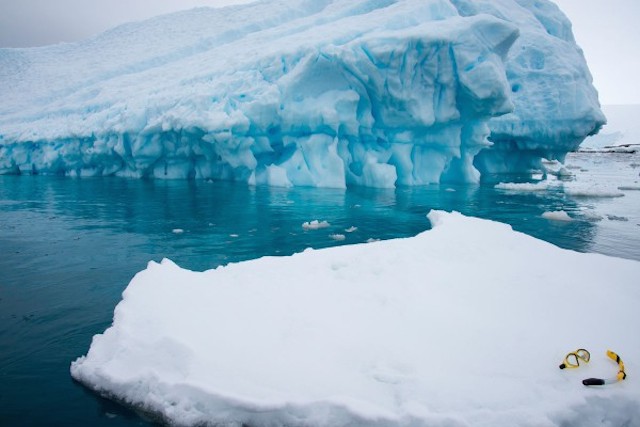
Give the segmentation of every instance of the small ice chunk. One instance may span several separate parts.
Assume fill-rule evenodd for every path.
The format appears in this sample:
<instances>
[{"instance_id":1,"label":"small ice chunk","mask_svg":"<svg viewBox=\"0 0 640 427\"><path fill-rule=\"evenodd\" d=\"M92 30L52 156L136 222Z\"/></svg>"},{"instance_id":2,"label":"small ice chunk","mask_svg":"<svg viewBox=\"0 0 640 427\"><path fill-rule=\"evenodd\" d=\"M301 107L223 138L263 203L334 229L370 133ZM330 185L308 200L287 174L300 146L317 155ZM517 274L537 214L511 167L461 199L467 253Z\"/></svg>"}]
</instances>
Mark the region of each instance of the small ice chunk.
<instances>
[{"instance_id":1,"label":"small ice chunk","mask_svg":"<svg viewBox=\"0 0 640 427\"><path fill-rule=\"evenodd\" d=\"M579 187L565 187L565 194L574 197L582 197L605 198L609 198L622 197L625 195L619 191L611 189L592 187L587 187L583 188Z\"/></svg>"},{"instance_id":2,"label":"small ice chunk","mask_svg":"<svg viewBox=\"0 0 640 427\"><path fill-rule=\"evenodd\" d=\"M346 238L347 237L343 234L333 234L329 235L330 238L337 241L344 241Z\"/></svg>"},{"instance_id":3,"label":"small ice chunk","mask_svg":"<svg viewBox=\"0 0 640 427\"><path fill-rule=\"evenodd\" d=\"M502 190L514 191L523 192L530 192L545 191L549 189L550 185L548 181L543 181L536 183L500 183L494 186L494 188Z\"/></svg>"},{"instance_id":4,"label":"small ice chunk","mask_svg":"<svg viewBox=\"0 0 640 427\"><path fill-rule=\"evenodd\" d=\"M176 234L180 234L184 233L184 229L178 228L176 228L172 230L172 233Z\"/></svg>"},{"instance_id":5,"label":"small ice chunk","mask_svg":"<svg viewBox=\"0 0 640 427\"><path fill-rule=\"evenodd\" d=\"M587 210L582 212L582 216L587 220L592 221L601 221L604 217L600 215L595 212L590 210Z\"/></svg>"},{"instance_id":6,"label":"small ice chunk","mask_svg":"<svg viewBox=\"0 0 640 427\"><path fill-rule=\"evenodd\" d=\"M557 211L549 211L542 213L542 217L549 220L560 221L571 221L573 220L565 211L561 210Z\"/></svg>"},{"instance_id":7,"label":"small ice chunk","mask_svg":"<svg viewBox=\"0 0 640 427\"><path fill-rule=\"evenodd\" d=\"M330 226L330 222L324 221L314 220L309 222L305 222L302 224L302 228L306 230L315 230L324 228L328 228Z\"/></svg>"},{"instance_id":8,"label":"small ice chunk","mask_svg":"<svg viewBox=\"0 0 640 427\"><path fill-rule=\"evenodd\" d=\"M574 174L564 167L562 167L556 172L556 176L565 178L574 176Z\"/></svg>"},{"instance_id":9,"label":"small ice chunk","mask_svg":"<svg viewBox=\"0 0 640 427\"><path fill-rule=\"evenodd\" d=\"M352 233L358 230L358 227L352 226L344 230L347 233Z\"/></svg>"}]
</instances>

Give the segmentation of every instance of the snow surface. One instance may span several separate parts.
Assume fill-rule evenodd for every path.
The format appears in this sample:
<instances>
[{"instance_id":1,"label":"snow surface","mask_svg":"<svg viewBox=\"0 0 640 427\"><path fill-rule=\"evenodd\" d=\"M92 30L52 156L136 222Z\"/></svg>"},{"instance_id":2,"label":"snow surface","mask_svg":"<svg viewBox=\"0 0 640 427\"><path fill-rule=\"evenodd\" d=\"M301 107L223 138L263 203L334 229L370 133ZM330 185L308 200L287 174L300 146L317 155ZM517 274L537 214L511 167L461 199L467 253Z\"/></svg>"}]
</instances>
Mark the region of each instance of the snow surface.
<instances>
[{"instance_id":1,"label":"snow surface","mask_svg":"<svg viewBox=\"0 0 640 427\"><path fill-rule=\"evenodd\" d=\"M538 166L541 158L561 158L604 122L586 63L571 34L570 22L553 3L543 0L272 0L222 9L201 8L122 26L84 42L29 49L0 49L0 173L42 173L81 176L105 175L169 178L209 178L282 186L344 187L348 185L387 187L449 181L477 182L481 173L514 172Z\"/></svg>"},{"instance_id":2,"label":"snow surface","mask_svg":"<svg viewBox=\"0 0 640 427\"><path fill-rule=\"evenodd\" d=\"M267 257L202 272L186 271L168 260L150 264L131 281L115 311L113 325L94 339L88 353L71 364L72 377L98 392L154 414L175 425L200 425L205 424L267 426L492 426L631 426L640 423L639 338L637 327L640 322L640 262L568 251L512 230L508 225L434 210L427 216L434 228L415 237L302 252L289 257ZM628 380L604 388L586 388L580 380L590 377L613 378L618 367L604 356L607 349L615 350L627 364ZM566 353L586 347L592 355L590 364L575 370L557 369Z\"/></svg>"}]
</instances>

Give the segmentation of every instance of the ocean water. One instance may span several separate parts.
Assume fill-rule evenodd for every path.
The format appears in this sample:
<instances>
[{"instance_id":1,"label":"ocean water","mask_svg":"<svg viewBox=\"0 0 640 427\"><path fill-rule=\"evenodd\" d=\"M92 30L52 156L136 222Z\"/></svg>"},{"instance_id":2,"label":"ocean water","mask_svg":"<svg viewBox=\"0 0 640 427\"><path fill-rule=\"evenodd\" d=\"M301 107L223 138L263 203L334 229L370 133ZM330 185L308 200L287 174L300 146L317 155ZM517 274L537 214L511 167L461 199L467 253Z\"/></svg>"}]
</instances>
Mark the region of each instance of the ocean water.
<instances>
[{"instance_id":1,"label":"ocean water","mask_svg":"<svg viewBox=\"0 0 640 427\"><path fill-rule=\"evenodd\" d=\"M467 214L509 223L515 229L572 250L598 253L640 260L640 156L634 154L577 153L570 156L566 166L574 176L567 178L587 188L605 185L622 193L623 197L570 196L559 186L543 191L509 191L494 189L495 177L480 185L458 186L442 185L386 190L355 188L350 190L257 188L229 183L182 181L155 181L102 178L77 179L47 176L0 176L0 426L128 426L153 424L141 415L90 392L72 381L68 369L71 361L87 353L93 334L102 333L111 323L113 310L130 279L150 261L167 257L186 268L200 270L267 255L289 255L309 247L320 248L414 235L430 228L426 215L430 209L456 210ZM542 217L543 212L565 210L574 221L552 221ZM314 220L330 222L327 228L306 231L301 224Z\"/></svg>"}]
</instances>

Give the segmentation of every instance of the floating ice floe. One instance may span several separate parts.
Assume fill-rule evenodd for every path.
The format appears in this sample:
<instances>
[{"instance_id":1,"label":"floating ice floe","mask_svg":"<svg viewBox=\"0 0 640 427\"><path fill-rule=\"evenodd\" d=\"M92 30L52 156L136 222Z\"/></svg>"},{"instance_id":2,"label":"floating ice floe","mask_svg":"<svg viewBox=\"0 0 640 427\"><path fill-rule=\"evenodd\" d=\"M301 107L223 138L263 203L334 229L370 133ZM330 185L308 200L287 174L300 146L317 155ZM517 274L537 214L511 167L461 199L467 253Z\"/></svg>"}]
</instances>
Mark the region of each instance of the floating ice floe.
<instances>
[{"instance_id":1,"label":"floating ice floe","mask_svg":"<svg viewBox=\"0 0 640 427\"><path fill-rule=\"evenodd\" d=\"M630 220L627 217L614 215L612 214L607 214L606 217L611 221L617 221L626 222Z\"/></svg>"},{"instance_id":2,"label":"floating ice floe","mask_svg":"<svg viewBox=\"0 0 640 427\"><path fill-rule=\"evenodd\" d=\"M600 221L604 219L605 218L601 215L589 209L583 209L581 212L581 216L585 219L589 221Z\"/></svg>"},{"instance_id":3,"label":"floating ice floe","mask_svg":"<svg viewBox=\"0 0 640 427\"><path fill-rule=\"evenodd\" d=\"M624 197L624 193L616 189L615 187L611 188L605 188L597 186L582 185L568 186L564 185L564 190L565 194L575 197L609 198Z\"/></svg>"},{"instance_id":4,"label":"floating ice floe","mask_svg":"<svg viewBox=\"0 0 640 427\"><path fill-rule=\"evenodd\" d=\"M640 418L640 382L633 372L639 372L640 346L636 325L640 324L640 262L569 251L512 230L508 225L433 210L428 216L433 228L415 237L304 252L286 257L266 257L201 272L186 271L168 260L151 264L133 278L115 310L112 327L93 338L89 352L71 364L72 377L96 392L152 414L168 424L186 426L206 425L297 426L339 427L354 426L507 427L516 426L602 426L602 420L612 420L610 426L635 425ZM581 381L587 377L614 377L619 367L604 355L608 348L618 353L627 365L628 380L601 388L586 388ZM572 370L557 369L566 354L582 347L591 351L591 363Z\"/></svg>"},{"instance_id":5,"label":"floating ice floe","mask_svg":"<svg viewBox=\"0 0 640 427\"><path fill-rule=\"evenodd\" d=\"M550 220L559 221L571 221L573 220L568 214L566 211L561 210L559 211L549 211L542 213L542 217Z\"/></svg>"},{"instance_id":6,"label":"floating ice floe","mask_svg":"<svg viewBox=\"0 0 640 427\"><path fill-rule=\"evenodd\" d=\"M631 185L627 186L619 186L618 189L622 191L640 191L640 185Z\"/></svg>"},{"instance_id":7,"label":"floating ice floe","mask_svg":"<svg viewBox=\"0 0 640 427\"><path fill-rule=\"evenodd\" d=\"M495 185L494 188L504 190L519 192L531 192L546 191L553 187L558 187L558 184L549 180L545 180L533 183L500 183Z\"/></svg>"},{"instance_id":8,"label":"floating ice floe","mask_svg":"<svg viewBox=\"0 0 640 427\"><path fill-rule=\"evenodd\" d=\"M579 177L574 181L569 182L552 179L546 179L541 181L530 183L500 183L495 185L494 188L502 190L517 192L533 192L553 190L562 190L566 195L574 197L597 198L607 198L624 197L623 189L636 189L632 186L616 187L611 185L607 186L588 181L582 182Z\"/></svg>"},{"instance_id":9,"label":"floating ice floe","mask_svg":"<svg viewBox=\"0 0 640 427\"><path fill-rule=\"evenodd\" d=\"M309 222L305 222L302 224L302 228L306 230L315 230L330 227L330 223L326 221L325 221L314 220Z\"/></svg>"}]
</instances>

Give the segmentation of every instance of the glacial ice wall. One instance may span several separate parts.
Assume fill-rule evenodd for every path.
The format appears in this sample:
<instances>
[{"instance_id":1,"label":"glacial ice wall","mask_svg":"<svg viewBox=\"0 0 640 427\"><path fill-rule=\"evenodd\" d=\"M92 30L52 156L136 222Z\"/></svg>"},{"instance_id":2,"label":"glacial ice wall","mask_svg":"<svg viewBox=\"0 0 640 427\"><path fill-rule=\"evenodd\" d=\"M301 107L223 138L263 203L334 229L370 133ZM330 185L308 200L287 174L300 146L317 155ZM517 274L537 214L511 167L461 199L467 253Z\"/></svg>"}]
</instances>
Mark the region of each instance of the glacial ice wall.
<instances>
[{"instance_id":1,"label":"glacial ice wall","mask_svg":"<svg viewBox=\"0 0 640 427\"><path fill-rule=\"evenodd\" d=\"M197 9L121 26L84 42L31 49L0 49L0 173L28 173L173 178L210 178L282 186L344 187L348 185L388 187L450 181L477 182L483 172L510 172L534 166L541 156L558 157L597 130L604 121L584 58L573 40L568 19L549 1L507 0L361 0L274 0L222 9Z\"/></svg>"},{"instance_id":2,"label":"glacial ice wall","mask_svg":"<svg viewBox=\"0 0 640 427\"><path fill-rule=\"evenodd\" d=\"M491 140L494 144L491 150L484 150L476 159L476 165L482 172L499 173L541 168L540 162L542 158L564 160L566 153L575 150L586 137L597 133L606 121L600 107L596 91L582 51L575 43L570 22L553 2L534 0L501 1L487 0L452 0L461 15L466 16L489 14L516 24L520 30L520 35L507 54L505 62L506 73L511 86L511 98L515 106L514 112L490 119Z\"/></svg>"}]
</instances>

